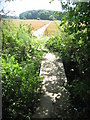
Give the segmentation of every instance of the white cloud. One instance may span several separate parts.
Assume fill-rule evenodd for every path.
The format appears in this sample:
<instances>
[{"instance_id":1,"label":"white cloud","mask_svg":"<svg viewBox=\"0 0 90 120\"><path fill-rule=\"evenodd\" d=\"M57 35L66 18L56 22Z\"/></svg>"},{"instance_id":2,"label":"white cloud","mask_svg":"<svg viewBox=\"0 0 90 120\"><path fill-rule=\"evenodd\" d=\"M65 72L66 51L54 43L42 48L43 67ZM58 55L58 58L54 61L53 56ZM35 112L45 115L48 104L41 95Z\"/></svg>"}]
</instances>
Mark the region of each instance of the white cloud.
<instances>
[{"instance_id":1,"label":"white cloud","mask_svg":"<svg viewBox=\"0 0 90 120\"><path fill-rule=\"evenodd\" d=\"M14 11L15 11L15 15L17 15L18 16L21 12L29 10L45 9L50 10L61 11L62 10L60 1L58 0L54 0L50 5L49 1L50 3L50 0L17 0L13 2L9 2L5 3L5 7L6 5L5 10Z\"/></svg>"}]
</instances>

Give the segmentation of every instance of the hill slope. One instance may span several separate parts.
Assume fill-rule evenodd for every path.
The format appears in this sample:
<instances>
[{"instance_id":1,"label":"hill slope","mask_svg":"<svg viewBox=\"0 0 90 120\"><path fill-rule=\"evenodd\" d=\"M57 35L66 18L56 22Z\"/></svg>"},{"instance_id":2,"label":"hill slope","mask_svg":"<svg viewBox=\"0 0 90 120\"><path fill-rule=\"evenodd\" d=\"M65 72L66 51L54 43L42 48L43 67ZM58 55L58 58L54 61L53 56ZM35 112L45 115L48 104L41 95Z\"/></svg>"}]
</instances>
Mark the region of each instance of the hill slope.
<instances>
[{"instance_id":1,"label":"hill slope","mask_svg":"<svg viewBox=\"0 0 90 120\"><path fill-rule=\"evenodd\" d=\"M24 12L19 15L20 19L36 19L49 20L58 19L56 20L61 20L62 14L62 13L57 11L43 10L32 10Z\"/></svg>"}]
</instances>

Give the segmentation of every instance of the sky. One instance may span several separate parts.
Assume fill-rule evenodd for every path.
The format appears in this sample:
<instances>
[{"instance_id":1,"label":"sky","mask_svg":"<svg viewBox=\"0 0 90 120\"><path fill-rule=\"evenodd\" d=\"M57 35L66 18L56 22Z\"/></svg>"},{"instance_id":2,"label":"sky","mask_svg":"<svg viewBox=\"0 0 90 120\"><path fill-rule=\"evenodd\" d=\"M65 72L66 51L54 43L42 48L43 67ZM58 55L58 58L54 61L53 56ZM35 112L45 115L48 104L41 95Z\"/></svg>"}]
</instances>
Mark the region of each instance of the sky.
<instances>
[{"instance_id":1,"label":"sky","mask_svg":"<svg viewBox=\"0 0 90 120\"><path fill-rule=\"evenodd\" d=\"M19 16L19 14L25 11L32 10L44 9L48 10L61 11L62 9L61 4L59 0L55 0L50 4L49 2L52 0L16 0L13 2L8 2L4 4L2 2L2 6L0 7L4 6L4 10L7 11L12 11L8 14L12 15L10 14L17 16ZM14 11L16 12L13 12Z\"/></svg>"}]
</instances>

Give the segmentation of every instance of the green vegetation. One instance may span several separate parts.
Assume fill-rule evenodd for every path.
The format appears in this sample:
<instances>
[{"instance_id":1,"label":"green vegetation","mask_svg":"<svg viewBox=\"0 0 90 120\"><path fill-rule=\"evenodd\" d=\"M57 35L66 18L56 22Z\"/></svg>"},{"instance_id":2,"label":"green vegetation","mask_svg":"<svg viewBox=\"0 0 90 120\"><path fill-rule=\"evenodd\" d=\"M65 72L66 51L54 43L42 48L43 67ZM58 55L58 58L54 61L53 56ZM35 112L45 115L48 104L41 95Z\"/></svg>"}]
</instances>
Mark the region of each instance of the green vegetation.
<instances>
[{"instance_id":1,"label":"green vegetation","mask_svg":"<svg viewBox=\"0 0 90 120\"><path fill-rule=\"evenodd\" d=\"M90 22L90 11L89 13L90 3L88 2L84 3L86 2L78 3L80 2L74 4L76 5L73 8L68 5L70 4L63 4L63 8L67 9L66 10L62 15L63 16L59 26L60 32L58 36L55 36L51 37L48 41L44 41L48 38L42 38L42 41L38 40L37 39L32 37L32 33L31 26L29 25L25 25L19 24L21 25L17 26L9 21L3 20L2 23L2 31L1 35L2 43L2 104L3 120L21 120L26 119L24 120L29 120L32 115L34 111L34 106L37 102L40 89L40 84L42 80L39 76L40 68L40 64L43 53L44 52L49 52L47 51L43 51L43 46L45 45L48 49L56 54L60 57L61 57L64 64L64 66L66 74L68 81L68 83L66 87L69 91L70 92L71 108L71 115L69 120L89 120L90 104L90 42L89 37L90 25L89 20ZM21 14L20 17L22 19L53 19L52 15L55 13L45 11L29 11ZM57 19L56 13L54 17L54 18ZM48 16L45 15L48 13ZM67 120L67 118L63 119Z\"/></svg>"},{"instance_id":2,"label":"green vegetation","mask_svg":"<svg viewBox=\"0 0 90 120\"><path fill-rule=\"evenodd\" d=\"M29 19L35 19L48 20L55 20L53 19L61 20L62 16L62 13L60 12L51 11L47 10L30 10L32 11L27 11L22 13L19 15L20 19L26 19L24 18ZM57 15L56 16L56 14L57 14Z\"/></svg>"},{"instance_id":3,"label":"green vegetation","mask_svg":"<svg viewBox=\"0 0 90 120\"><path fill-rule=\"evenodd\" d=\"M87 3L76 3L74 8L69 7L69 4L63 4L63 7L67 8L66 11L68 12L64 12L63 15L62 22L61 20L60 26L62 26L63 30L61 31L59 36L54 37L50 38L46 45L48 48L50 50L56 53L61 57L64 64L66 75L68 79L68 83L67 87L70 92L71 96L72 110L72 115L71 120L87 120L89 119L90 105L90 65L90 46L89 33L90 27L89 29L90 24L89 23L90 20L89 13L90 15L89 10L90 5L87 1Z\"/></svg>"},{"instance_id":4,"label":"green vegetation","mask_svg":"<svg viewBox=\"0 0 90 120\"><path fill-rule=\"evenodd\" d=\"M39 78L40 62L43 53L40 48L39 41L37 40L34 41L32 37L31 30L31 26L27 25L24 25L24 27L21 23L19 27L18 27L9 21L7 21L3 20L2 23L2 96L3 102L2 104L3 120L10 119L14 120L21 119L29 120L32 113L34 109L34 105L38 99L39 90L41 79Z\"/></svg>"}]
</instances>

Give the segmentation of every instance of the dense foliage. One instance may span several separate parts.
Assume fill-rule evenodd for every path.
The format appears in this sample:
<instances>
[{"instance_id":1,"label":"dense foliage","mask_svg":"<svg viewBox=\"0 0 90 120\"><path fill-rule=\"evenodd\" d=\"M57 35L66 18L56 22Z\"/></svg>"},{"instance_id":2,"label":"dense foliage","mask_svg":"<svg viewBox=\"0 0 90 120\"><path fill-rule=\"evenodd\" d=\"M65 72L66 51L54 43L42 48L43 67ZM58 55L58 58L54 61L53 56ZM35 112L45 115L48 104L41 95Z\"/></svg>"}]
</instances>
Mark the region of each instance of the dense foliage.
<instances>
[{"instance_id":1,"label":"dense foliage","mask_svg":"<svg viewBox=\"0 0 90 120\"><path fill-rule=\"evenodd\" d=\"M53 20L54 19L61 20L62 15L61 12L58 12L46 10L30 10L32 11L27 11L22 13L19 15L20 19L35 19L48 20ZM57 17L56 15L57 13Z\"/></svg>"},{"instance_id":2,"label":"dense foliage","mask_svg":"<svg viewBox=\"0 0 90 120\"><path fill-rule=\"evenodd\" d=\"M29 25L22 25L21 23L19 27L9 22L3 21L2 24L2 36L1 34L2 42L2 90L3 100L2 102L3 120L11 119L13 120L22 119L29 120L31 115L33 112L33 107L38 98L37 93L38 95L40 83L41 81L39 77L40 63L40 62L42 55L42 51L38 48L40 47L38 43L38 41L34 42L32 36L31 30L31 26ZM67 89L69 90L70 94L72 109L71 116L71 120L89 120L90 104L90 49L90 42L89 37L90 25L89 20L90 22L90 14L89 10L90 6L90 2L84 3L75 3L75 5L72 9L69 4L62 4L65 9L60 25L60 28L62 27L62 30L60 29L60 33L58 36L52 37L48 40L46 45L48 49L56 53L61 57L64 64L66 75L68 80ZM53 13L51 13L46 16L47 12L44 15L43 11L41 11L40 15L38 11L39 16L36 16L36 13L32 13L35 11L33 11L29 14L28 15L29 11L28 12L22 13L21 19L30 19L53 19ZM32 14L34 18L31 17Z\"/></svg>"},{"instance_id":3,"label":"dense foliage","mask_svg":"<svg viewBox=\"0 0 90 120\"><path fill-rule=\"evenodd\" d=\"M61 22L60 25L63 29L62 31L61 29L60 35L55 37L50 38L46 45L51 51L58 53L59 56L62 57L62 61L63 61L66 73L68 79L68 83L67 87L69 90L71 94L72 110L72 116L71 120L73 119L76 120L89 120L90 106L90 38L89 40L90 25L89 20L90 22L90 11L89 13L90 3L88 2L84 3L84 2L82 3L76 3L74 7L73 8L68 4L63 4L63 7L65 7L65 12L63 12L63 17Z\"/></svg>"},{"instance_id":4,"label":"dense foliage","mask_svg":"<svg viewBox=\"0 0 90 120\"><path fill-rule=\"evenodd\" d=\"M33 107L38 98L37 94L39 93L39 89L41 80L39 76L40 65L40 61L42 56L42 53L40 49L37 48L41 47L38 45L38 41L33 41L31 30L31 26L29 25L25 25L19 24L21 25L17 26L10 21L4 20L2 20L2 37L1 35L2 41L2 110L3 116L2 114L3 120L8 120L6 119L13 120L20 120L22 119L29 120L31 115L33 111Z\"/></svg>"}]
</instances>

